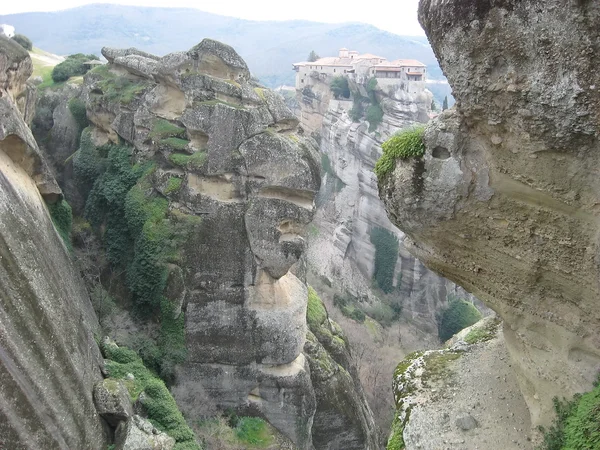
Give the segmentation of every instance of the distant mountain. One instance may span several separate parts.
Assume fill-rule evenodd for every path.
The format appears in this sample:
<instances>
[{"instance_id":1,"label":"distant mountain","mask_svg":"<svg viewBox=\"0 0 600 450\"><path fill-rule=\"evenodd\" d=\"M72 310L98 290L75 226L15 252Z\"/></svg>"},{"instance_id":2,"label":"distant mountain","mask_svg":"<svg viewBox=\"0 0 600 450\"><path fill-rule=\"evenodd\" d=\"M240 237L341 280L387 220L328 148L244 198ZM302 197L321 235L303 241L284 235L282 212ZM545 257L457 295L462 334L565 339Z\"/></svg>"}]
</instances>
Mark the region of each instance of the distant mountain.
<instances>
[{"instance_id":1,"label":"distant mountain","mask_svg":"<svg viewBox=\"0 0 600 450\"><path fill-rule=\"evenodd\" d=\"M56 12L25 13L0 16L0 22L14 25L17 32L27 35L37 47L56 54L64 55L81 52L98 54L103 46L122 47L135 47L159 55L190 48L206 37L216 39L233 46L247 62L254 75L260 78L262 82L272 87L282 84L293 84L292 63L306 59L310 51L314 50L321 56L336 55L339 48L344 47L380 55L389 59L406 58L418 59L428 65L430 77L437 78L443 77L432 50L425 37L400 36L363 23L328 24L309 21L252 21L206 13L196 9L139 7L105 4L95 4Z\"/></svg>"}]
</instances>

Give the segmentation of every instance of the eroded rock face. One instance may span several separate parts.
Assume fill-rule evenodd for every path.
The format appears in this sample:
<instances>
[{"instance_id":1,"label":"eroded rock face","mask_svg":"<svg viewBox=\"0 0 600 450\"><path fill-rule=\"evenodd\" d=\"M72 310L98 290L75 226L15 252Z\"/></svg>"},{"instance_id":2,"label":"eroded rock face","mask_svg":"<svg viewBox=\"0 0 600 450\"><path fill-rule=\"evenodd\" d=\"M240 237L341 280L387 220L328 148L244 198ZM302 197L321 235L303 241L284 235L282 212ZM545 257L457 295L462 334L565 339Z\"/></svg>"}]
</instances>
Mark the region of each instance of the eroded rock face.
<instances>
[{"instance_id":1,"label":"eroded rock face","mask_svg":"<svg viewBox=\"0 0 600 450\"><path fill-rule=\"evenodd\" d=\"M311 449L311 429L315 406L315 397L303 351L306 333L307 288L303 280L289 270L302 260L305 244L304 229L314 215L313 199L320 186L319 168L313 143L296 132L296 122L281 98L252 82L246 64L229 46L207 39L188 51L170 54L160 58L134 50L102 49L110 64L86 74L83 96L87 98L88 116L93 125L91 135L97 145L123 140L134 146L134 158L141 162L152 160L158 165L151 179L151 189L168 199L170 213L196 217L199 224L184 246L181 261L171 267L166 295L185 315L185 335L188 359L177 371L174 393L183 412L192 412L206 399L195 392L206 392L217 405L258 412L302 449ZM172 179L179 180L177 190L167 187ZM131 90L113 90L121 85Z\"/></svg>"},{"instance_id":2,"label":"eroded rock face","mask_svg":"<svg viewBox=\"0 0 600 450\"><path fill-rule=\"evenodd\" d=\"M600 98L597 67L600 9L594 2L443 1L423 0L420 5L420 18L457 98L457 110L443 114L429 126L425 135L427 150L422 161L397 161L396 170L380 182L380 193L392 220L414 241L411 251L433 269L474 292L503 317L506 343L532 417L533 425L548 423L552 416L551 399L590 389L600 367L600 331L598 253L599 152L597 140Z\"/></svg>"},{"instance_id":3,"label":"eroded rock face","mask_svg":"<svg viewBox=\"0 0 600 450\"><path fill-rule=\"evenodd\" d=\"M84 285L52 223L42 196L48 201L54 201L62 195L58 186L47 170L36 143L17 104L24 94L25 82L33 72L29 55L15 42L0 38L0 168L0 447L32 449L49 448L76 448L105 449L106 445L101 421L94 407L92 392L94 382L101 378L99 352L92 333L99 327Z\"/></svg>"},{"instance_id":4,"label":"eroded rock face","mask_svg":"<svg viewBox=\"0 0 600 450\"><path fill-rule=\"evenodd\" d=\"M384 113L382 122L375 132L369 132L369 122L355 123L349 115L353 101L332 99L328 83L311 79L311 91L316 98L308 99L299 92L302 126L311 131L318 131L321 137L320 148L325 160L326 175L319 195L317 212L313 223L318 231L309 236L308 260L312 271L335 282L338 287L358 297L369 296L371 301L377 296L372 290L375 261L375 247L370 237L374 228L384 228L399 239L400 249L395 271L395 284L400 286L404 316L419 329L434 337L431 345L435 345L437 331L436 312L446 306L448 295L467 295L453 283L430 271L403 246L404 234L392 224L378 195L377 181L372 169L381 154L381 143L399 130L428 120L432 96L429 91L409 92L399 90L377 89ZM364 89L363 85L356 85L354 89Z\"/></svg>"},{"instance_id":5,"label":"eroded rock face","mask_svg":"<svg viewBox=\"0 0 600 450\"><path fill-rule=\"evenodd\" d=\"M325 308L315 293L311 301L318 302L319 309L322 313L309 322L309 330L304 349L310 368L312 383L314 387L317 401L317 407L312 427L313 445L316 450L333 450L337 449L354 450L375 450L380 448L378 432L372 413L359 380L358 372L351 355L349 342L339 325L329 318Z\"/></svg>"}]
</instances>

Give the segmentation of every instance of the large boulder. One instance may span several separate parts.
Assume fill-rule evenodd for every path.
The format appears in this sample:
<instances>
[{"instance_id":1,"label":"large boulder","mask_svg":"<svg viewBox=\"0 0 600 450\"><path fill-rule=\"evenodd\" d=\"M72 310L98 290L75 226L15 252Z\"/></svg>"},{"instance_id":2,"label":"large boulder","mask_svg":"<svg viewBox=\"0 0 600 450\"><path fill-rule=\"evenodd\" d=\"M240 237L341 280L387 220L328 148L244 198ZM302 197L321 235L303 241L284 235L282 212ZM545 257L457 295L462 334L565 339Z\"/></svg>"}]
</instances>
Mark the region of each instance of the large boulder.
<instances>
[{"instance_id":1,"label":"large boulder","mask_svg":"<svg viewBox=\"0 0 600 450\"><path fill-rule=\"evenodd\" d=\"M552 398L568 396L591 388L600 367L600 311L597 304L600 293L598 255L600 184L597 174L600 167L598 125L600 118L600 77L596 68L600 10L591 2L533 1L463 1L422 0L418 14L456 96L457 109L443 114L428 127L424 137L426 150L422 158L396 162L395 170L380 179L380 193L392 220L412 239L411 251L431 268L472 291L503 317L505 341L532 417L533 425L546 424L553 418Z\"/></svg>"},{"instance_id":2,"label":"large boulder","mask_svg":"<svg viewBox=\"0 0 600 450\"><path fill-rule=\"evenodd\" d=\"M135 414L127 420L120 423L115 434L115 442L114 446L115 450L173 450L176 441L165 433L158 430L147 420Z\"/></svg>"},{"instance_id":3,"label":"large boulder","mask_svg":"<svg viewBox=\"0 0 600 450\"><path fill-rule=\"evenodd\" d=\"M101 417L107 421L109 425L116 427L121 421L125 421L133 414L133 410L130 398L127 389L122 382L112 379L105 379L95 384L94 388L93 395L96 408Z\"/></svg>"}]
</instances>

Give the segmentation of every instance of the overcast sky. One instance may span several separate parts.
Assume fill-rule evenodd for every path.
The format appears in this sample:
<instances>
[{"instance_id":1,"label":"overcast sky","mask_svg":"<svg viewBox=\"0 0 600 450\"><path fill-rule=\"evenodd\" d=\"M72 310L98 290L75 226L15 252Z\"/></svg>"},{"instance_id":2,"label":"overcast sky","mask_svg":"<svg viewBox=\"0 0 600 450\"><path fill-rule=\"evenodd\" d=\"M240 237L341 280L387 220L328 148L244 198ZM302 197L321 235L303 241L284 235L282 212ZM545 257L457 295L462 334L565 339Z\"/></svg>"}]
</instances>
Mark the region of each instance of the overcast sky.
<instances>
[{"instance_id":1,"label":"overcast sky","mask_svg":"<svg viewBox=\"0 0 600 450\"><path fill-rule=\"evenodd\" d=\"M345 22L349 21L369 23L382 29L402 35L424 35L417 19L417 10L418 0L315 0L305 0L298 2L287 0L210 0L134 0L104 1L68 0L1 0L0 5L0 14L8 14L35 11L49 11L66 9L91 3L110 3L147 6L180 7L189 7L212 13L254 20L278 20L301 19L323 22Z\"/></svg>"}]
</instances>

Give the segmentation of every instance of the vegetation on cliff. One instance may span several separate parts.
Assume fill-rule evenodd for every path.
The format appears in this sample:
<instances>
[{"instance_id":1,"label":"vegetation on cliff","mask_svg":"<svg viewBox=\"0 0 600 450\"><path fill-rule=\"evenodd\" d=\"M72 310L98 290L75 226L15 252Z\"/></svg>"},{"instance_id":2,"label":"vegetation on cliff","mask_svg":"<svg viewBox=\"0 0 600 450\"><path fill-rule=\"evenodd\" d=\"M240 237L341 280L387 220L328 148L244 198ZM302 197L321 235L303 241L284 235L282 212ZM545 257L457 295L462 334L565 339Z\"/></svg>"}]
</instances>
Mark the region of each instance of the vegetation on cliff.
<instances>
[{"instance_id":1,"label":"vegetation on cliff","mask_svg":"<svg viewBox=\"0 0 600 450\"><path fill-rule=\"evenodd\" d=\"M423 139L425 130L425 126L417 126L400 131L382 144L383 154L377 162L375 166L374 171L380 181L389 173L394 170L397 159L405 159L421 157L425 151L425 145Z\"/></svg>"},{"instance_id":2,"label":"vegetation on cliff","mask_svg":"<svg viewBox=\"0 0 600 450\"><path fill-rule=\"evenodd\" d=\"M25 49L29 51L33 50L33 45L31 40L26 36L22 34L16 34L11 38Z\"/></svg>"},{"instance_id":3,"label":"vegetation on cliff","mask_svg":"<svg viewBox=\"0 0 600 450\"><path fill-rule=\"evenodd\" d=\"M128 389L132 402L139 402L143 408L152 424L158 429L175 439L176 443L174 450L202 450L196 442L196 436L187 424L176 403L163 381L154 374L144 364L141 358L132 350L109 343L103 343L101 349L106 359L106 368L109 378L122 381Z\"/></svg>"},{"instance_id":4,"label":"vegetation on cliff","mask_svg":"<svg viewBox=\"0 0 600 450\"><path fill-rule=\"evenodd\" d=\"M72 227L73 216L71 206L63 199L52 204L48 204L48 208L53 223L68 250L72 251L72 245L70 236Z\"/></svg>"},{"instance_id":5,"label":"vegetation on cliff","mask_svg":"<svg viewBox=\"0 0 600 450\"><path fill-rule=\"evenodd\" d=\"M540 428L544 435L541 450L584 450L600 448L600 378L592 391L582 394L578 394L569 402L554 398L554 404L557 415L556 423L548 429Z\"/></svg>"},{"instance_id":6,"label":"vegetation on cliff","mask_svg":"<svg viewBox=\"0 0 600 450\"><path fill-rule=\"evenodd\" d=\"M376 227L371 231L370 238L375 248L375 257L373 278L380 289L386 293L390 293L394 288L394 277L396 265L398 257L399 247L399 242L397 238L393 233L386 229L381 227Z\"/></svg>"},{"instance_id":7,"label":"vegetation on cliff","mask_svg":"<svg viewBox=\"0 0 600 450\"><path fill-rule=\"evenodd\" d=\"M453 298L449 303L448 307L443 310L440 315L440 319L438 323L438 333L441 340L445 341L449 339L455 334L464 329L478 322L482 317L481 313L471 303L461 299ZM475 341L475 336L471 338Z\"/></svg>"},{"instance_id":8,"label":"vegetation on cliff","mask_svg":"<svg viewBox=\"0 0 600 450\"><path fill-rule=\"evenodd\" d=\"M71 77L84 75L89 69L84 63L89 60L98 60L98 57L92 54L85 55L87 54L78 53L78 54L69 55L65 60L54 67L52 71L52 78L55 83L66 81Z\"/></svg>"},{"instance_id":9,"label":"vegetation on cliff","mask_svg":"<svg viewBox=\"0 0 600 450\"><path fill-rule=\"evenodd\" d=\"M168 200L153 190L152 181L156 168L155 163L133 164L131 146L110 144L95 148L87 129L82 135L81 146L74 159L74 173L83 190L88 192L85 209L85 217L101 235L108 259L115 270L125 272L126 285L139 315L160 320L160 332L157 340L140 348L140 354L147 365L155 370L166 380L171 379L175 365L184 361L186 356L184 336L184 316L164 294L171 266L180 263L182 244L198 222L196 217L173 213L168 210ZM170 193L177 193L182 180L169 183Z\"/></svg>"}]
</instances>

